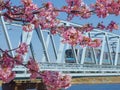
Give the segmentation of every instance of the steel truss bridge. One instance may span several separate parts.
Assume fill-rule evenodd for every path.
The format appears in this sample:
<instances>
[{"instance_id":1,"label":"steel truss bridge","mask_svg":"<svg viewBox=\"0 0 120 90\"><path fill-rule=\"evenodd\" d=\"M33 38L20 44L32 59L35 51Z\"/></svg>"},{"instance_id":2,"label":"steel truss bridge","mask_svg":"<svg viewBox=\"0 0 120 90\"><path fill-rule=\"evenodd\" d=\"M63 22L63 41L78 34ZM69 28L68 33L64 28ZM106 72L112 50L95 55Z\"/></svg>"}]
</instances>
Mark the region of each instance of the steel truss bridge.
<instances>
[{"instance_id":1,"label":"steel truss bridge","mask_svg":"<svg viewBox=\"0 0 120 90\"><path fill-rule=\"evenodd\" d=\"M100 47L96 48L89 47L87 46L83 47L79 46L75 46L73 47L68 44L65 44L61 43L62 37L59 35L54 35L50 34L49 30L41 30L41 28L40 27L32 32L25 33L22 29L22 24L18 22L8 23L10 22L5 22L3 17L1 15L0 20L0 30L1 28L0 36L0 40L1 40L0 44L0 48L7 49L12 49L18 47L19 43L21 42L25 42L30 45L29 48L29 52L24 57L24 59L25 63L27 59L30 55L31 56L38 61L41 72L42 71L47 70L55 71L59 71L65 74L69 74L72 76L119 76L120 74L120 36L112 33L103 31L101 30L95 29L91 32L85 33L85 35L90 37L93 39L97 38L102 40L102 43ZM17 73L15 78L26 78L30 76L30 75L25 67L21 66L17 66L12 70ZM60 25L73 26L81 27L81 25L76 24L61 20L61 21ZM9 53L13 56L15 55L15 51L13 51Z\"/></svg>"}]
</instances>

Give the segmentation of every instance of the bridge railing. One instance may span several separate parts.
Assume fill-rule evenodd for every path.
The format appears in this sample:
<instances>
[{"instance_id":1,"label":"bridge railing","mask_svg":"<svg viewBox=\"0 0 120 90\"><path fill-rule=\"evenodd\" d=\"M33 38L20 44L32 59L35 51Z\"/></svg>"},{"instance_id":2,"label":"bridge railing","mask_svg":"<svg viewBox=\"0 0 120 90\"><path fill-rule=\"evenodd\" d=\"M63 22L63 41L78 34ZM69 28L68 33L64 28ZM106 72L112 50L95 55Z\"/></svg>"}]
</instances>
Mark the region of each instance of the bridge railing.
<instances>
[{"instance_id":1,"label":"bridge railing","mask_svg":"<svg viewBox=\"0 0 120 90\"><path fill-rule=\"evenodd\" d=\"M114 75L112 76L116 75L120 75L120 66L104 65L94 65L88 64L84 65L78 64L71 64L55 63L50 64L48 63L39 63L40 67L40 71L49 70L54 71L58 71L64 74L68 74L73 76L77 75L75 76L100 76L98 75L103 76L110 75L110 76ZM28 71L28 69L22 66L17 66L12 70L17 73L16 76L16 78L29 78L30 74Z\"/></svg>"}]
</instances>

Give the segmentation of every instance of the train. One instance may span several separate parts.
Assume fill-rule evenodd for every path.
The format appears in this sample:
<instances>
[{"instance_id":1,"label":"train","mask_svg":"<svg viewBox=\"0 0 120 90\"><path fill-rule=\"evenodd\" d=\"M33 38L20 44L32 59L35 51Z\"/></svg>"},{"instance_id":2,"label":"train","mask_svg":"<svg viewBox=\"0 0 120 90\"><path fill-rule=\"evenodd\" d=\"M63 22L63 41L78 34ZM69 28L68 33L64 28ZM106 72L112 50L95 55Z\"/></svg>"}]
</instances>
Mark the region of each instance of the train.
<instances>
[{"instance_id":1,"label":"train","mask_svg":"<svg viewBox=\"0 0 120 90\"><path fill-rule=\"evenodd\" d=\"M68 63L76 63L76 60L73 49L66 49L65 52L65 62ZM94 61L94 58L92 49L88 48L90 49L86 49L85 58L85 62L90 62ZM80 63L82 56L81 58L83 50L84 49L75 49L76 55L77 58ZM103 58L103 63L109 63L110 57L109 58L109 53L106 51L104 51ZM101 50L99 49L95 49L95 52L94 50L96 57L98 63L100 60ZM112 60L115 60L115 53L111 52ZM118 58L120 58L120 53L118 53Z\"/></svg>"}]
</instances>

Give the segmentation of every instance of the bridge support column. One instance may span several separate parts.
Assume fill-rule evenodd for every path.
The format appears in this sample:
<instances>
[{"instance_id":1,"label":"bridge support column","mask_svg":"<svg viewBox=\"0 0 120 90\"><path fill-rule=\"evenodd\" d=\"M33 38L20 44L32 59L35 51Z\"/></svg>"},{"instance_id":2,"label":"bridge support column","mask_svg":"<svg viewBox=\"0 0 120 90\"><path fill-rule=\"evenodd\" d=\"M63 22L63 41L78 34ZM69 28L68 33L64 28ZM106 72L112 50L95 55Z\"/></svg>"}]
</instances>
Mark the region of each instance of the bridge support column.
<instances>
[{"instance_id":1,"label":"bridge support column","mask_svg":"<svg viewBox=\"0 0 120 90\"><path fill-rule=\"evenodd\" d=\"M103 60L103 56L105 47L105 36L103 36L102 44L101 47L102 45L100 57L99 65L102 65Z\"/></svg>"},{"instance_id":2,"label":"bridge support column","mask_svg":"<svg viewBox=\"0 0 120 90\"><path fill-rule=\"evenodd\" d=\"M111 65L113 65L112 54L111 56L111 51L108 38L107 35L108 34L105 34L105 38L107 46L109 58L111 60L109 60Z\"/></svg>"},{"instance_id":3,"label":"bridge support column","mask_svg":"<svg viewBox=\"0 0 120 90\"><path fill-rule=\"evenodd\" d=\"M86 48L88 47L84 47L82 53L81 61L80 64L84 64L85 58Z\"/></svg>"},{"instance_id":4,"label":"bridge support column","mask_svg":"<svg viewBox=\"0 0 120 90\"><path fill-rule=\"evenodd\" d=\"M61 43L59 44L59 48L57 54L57 63L61 63L63 58L61 58L65 56L63 56L65 44ZM62 40L62 37L60 37L60 42ZM64 62L62 63L65 63L65 59Z\"/></svg>"},{"instance_id":5,"label":"bridge support column","mask_svg":"<svg viewBox=\"0 0 120 90\"><path fill-rule=\"evenodd\" d=\"M8 48L10 50L12 50L12 44L11 44L9 36L7 30L4 20L3 16L0 16L0 19L2 26L5 37L5 38L7 42ZM14 56L13 51L12 51L9 53L13 56ZM0 11L0 13L1 13L1 12Z\"/></svg>"},{"instance_id":6,"label":"bridge support column","mask_svg":"<svg viewBox=\"0 0 120 90\"><path fill-rule=\"evenodd\" d=\"M77 65L79 63L78 60L77 54L78 52L76 54L75 47L72 47L72 50L75 58Z\"/></svg>"},{"instance_id":7,"label":"bridge support column","mask_svg":"<svg viewBox=\"0 0 120 90\"><path fill-rule=\"evenodd\" d=\"M46 44L44 39L43 34L41 30L41 29L40 25L39 28L36 29L36 31L38 35L38 37L42 45L46 59L47 62L51 62L50 61L47 49Z\"/></svg>"},{"instance_id":8,"label":"bridge support column","mask_svg":"<svg viewBox=\"0 0 120 90\"><path fill-rule=\"evenodd\" d=\"M120 45L119 47L120 43L120 38L118 38L116 49L115 59L114 64L116 66L118 62L118 53L120 49Z\"/></svg>"}]
</instances>

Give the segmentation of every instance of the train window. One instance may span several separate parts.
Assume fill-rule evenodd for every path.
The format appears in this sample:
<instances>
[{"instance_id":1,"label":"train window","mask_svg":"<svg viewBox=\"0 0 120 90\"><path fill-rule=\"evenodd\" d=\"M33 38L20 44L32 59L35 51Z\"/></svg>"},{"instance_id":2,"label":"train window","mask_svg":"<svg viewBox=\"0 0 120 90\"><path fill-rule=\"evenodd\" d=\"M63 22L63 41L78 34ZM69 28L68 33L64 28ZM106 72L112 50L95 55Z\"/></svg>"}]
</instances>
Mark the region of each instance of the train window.
<instances>
[{"instance_id":1,"label":"train window","mask_svg":"<svg viewBox=\"0 0 120 90\"><path fill-rule=\"evenodd\" d=\"M70 63L75 63L75 61L76 61L74 56L73 51L72 49L69 49L65 51L65 62ZM76 55L77 53L77 49L75 49Z\"/></svg>"},{"instance_id":2,"label":"train window","mask_svg":"<svg viewBox=\"0 0 120 90\"><path fill-rule=\"evenodd\" d=\"M65 56L68 57L74 57L73 50L71 49L69 49L65 51ZM77 49L75 50L76 52L77 55Z\"/></svg>"},{"instance_id":3,"label":"train window","mask_svg":"<svg viewBox=\"0 0 120 90\"><path fill-rule=\"evenodd\" d=\"M90 58L91 58L91 52L89 50L88 53L87 57Z\"/></svg>"},{"instance_id":4,"label":"train window","mask_svg":"<svg viewBox=\"0 0 120 90\"><path fill-rule=\"evenodd\" d=\"M72 51L70 50L66 50L65 54L67 58L68 57L69 59L69 57L73 57Z\"/></svg>"},{"instance_id":5,"label":"train window","mask_svg":"<svg viewBox=\"0 0 120 90\"><path fill-rule=\"evenodd\" d=\"M108 52L104 52L104 59L108 59Z\"/></svg>"},{"instance_id":6,"label":"train window","mask_svg":"<svg viewBox=\"0 0 120 90\"><path fill-rule=\"evenodd\" d=\"M98 50L96 51L97 55L97 59L100 59L101 51L102 50Z\"/></svg>"}]
</instances>

